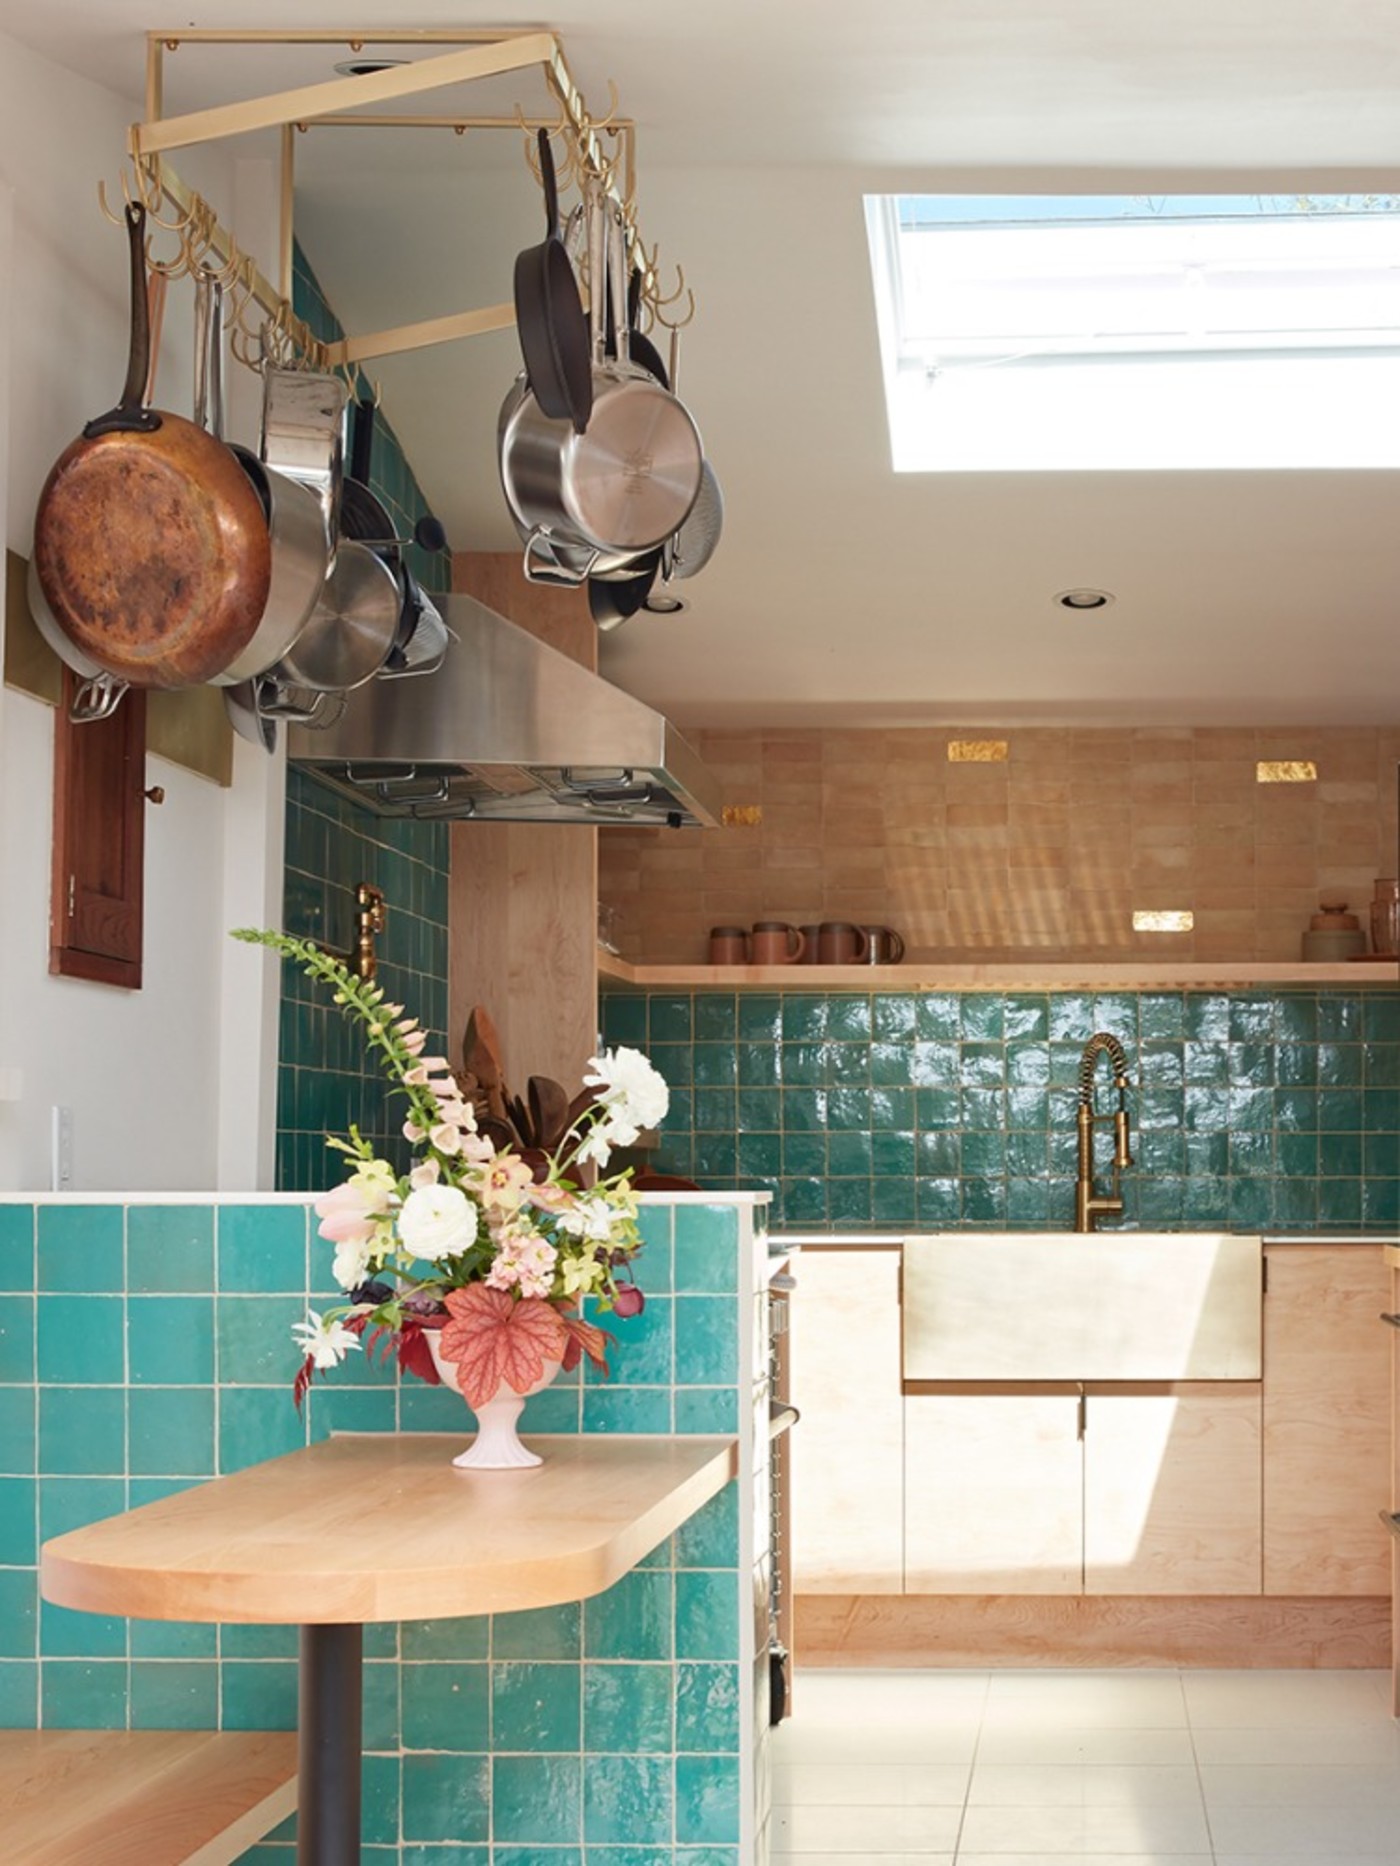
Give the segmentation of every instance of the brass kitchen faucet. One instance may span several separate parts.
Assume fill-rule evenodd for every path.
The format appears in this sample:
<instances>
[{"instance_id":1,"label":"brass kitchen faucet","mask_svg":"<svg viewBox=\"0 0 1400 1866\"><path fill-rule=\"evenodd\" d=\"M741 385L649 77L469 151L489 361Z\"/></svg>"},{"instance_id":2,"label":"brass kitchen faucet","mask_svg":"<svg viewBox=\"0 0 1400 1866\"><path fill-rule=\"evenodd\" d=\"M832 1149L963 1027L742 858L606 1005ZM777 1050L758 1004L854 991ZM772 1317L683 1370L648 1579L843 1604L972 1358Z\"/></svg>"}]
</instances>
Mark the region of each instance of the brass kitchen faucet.
<instances>
[{"instance_id":1,"label":"brass kitchen faucet","mask_svg":"<svg viewBox=\"0 0 1400 1866\"><path fill-rule=\"evenodd\" d=\"M1083 1233L1094 1230L1099 1217L1121 1215L1125 1206L1121 1193L1121 1170L1134 1164L1129 1148L1129 1117L1124 1096L1129 1085L1126 1055L1119 1040L1110 1033L1097 1032L1086 1042L1079 1065L1079 1105L1077 1111L1078 1156L1074 1231ZM1115 1142L1112 1166L1113 1196L1101 1196L1094 1192L1093 1132L1096 1122L1113 1122ZM1118 1094L1118 1108L1110 1115L1096 1116L1093 1110L1093 1085L1098 1057L1107 1054Z\"/></svg>"}]
</instances>

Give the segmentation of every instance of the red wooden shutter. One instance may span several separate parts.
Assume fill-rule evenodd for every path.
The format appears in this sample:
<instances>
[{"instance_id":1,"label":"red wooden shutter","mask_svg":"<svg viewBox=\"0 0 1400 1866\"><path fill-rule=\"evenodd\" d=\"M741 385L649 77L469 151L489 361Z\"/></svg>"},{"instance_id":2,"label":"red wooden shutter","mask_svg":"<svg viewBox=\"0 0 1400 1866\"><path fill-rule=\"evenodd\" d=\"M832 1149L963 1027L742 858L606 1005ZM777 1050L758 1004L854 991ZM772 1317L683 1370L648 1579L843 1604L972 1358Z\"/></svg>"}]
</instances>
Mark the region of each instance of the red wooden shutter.
<instances>
[{"instance_id":1,"label":"red wooden shutter","mask_svg":"<svg viewBox=\"0 0 1400 1866\"><path fill-rule=\"evenodd\" d=\"M67 711L77 683L72 672L65 668L63 698L56 715L50 972L137 989L141 986L146 696L141 690L128 691L111 717L73 725Z\"/></svg>"}]
</instances>

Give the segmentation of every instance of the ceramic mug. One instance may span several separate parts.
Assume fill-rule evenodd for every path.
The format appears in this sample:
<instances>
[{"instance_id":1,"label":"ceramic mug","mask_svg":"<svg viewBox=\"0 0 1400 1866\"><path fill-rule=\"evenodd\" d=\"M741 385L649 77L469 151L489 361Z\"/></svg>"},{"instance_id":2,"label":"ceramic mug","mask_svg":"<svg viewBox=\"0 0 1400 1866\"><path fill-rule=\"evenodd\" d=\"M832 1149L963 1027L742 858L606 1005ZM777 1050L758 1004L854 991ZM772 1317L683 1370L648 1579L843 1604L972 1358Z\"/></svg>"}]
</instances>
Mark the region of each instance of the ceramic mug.
<instances>
[{"instance_id":1,"label":"ceramic mug","mask_svg":"<svg viewBox=\"0 0 1400 1866\"><path fill-rule=\"evenodd\" d=\"M751 938L752 962L757 965L795 964L802 958L806 944L804 935L787 922L757 922L754 926Z\"/></svg>"},{"instance_id":2,"label":"ceramic mug","mask_svg":"<svg viewBox=\"0 0 1400 1866\"><path fill-rule=\"evenodd\" d=\"M818 954L820 964L842 965L866 963L869 956L869 939L865 928L848 923L838 922L821 923L818 938Z\"/></svg>"},{"instance_id":3,"label":"ceramic mug","mask_svg":"<svg viewBox=\"0 0 1400 1866\"><path fill-rule=\"evenodd\" d=\"M817 964L819 958L818 943L820 931L819 924L804 925L800 928L805 944L800 963L805 964Z\"/></svg>"},{"instance_id":4,"label":"ceramic mug","mask_svg":"<svg viewBox=\"0 0 1400 1866\"><path fill-rule=\"evenodd\" d=\"M868 943L867 962L873 965L899 963L905 955L905 944L900 934L891 928L884 926L866 926L861 929L866 935Z\"/></svg>"},{"instance_id":5,"label":"ceramic mug","mask_svg":"<svg viewBox=\"0 0 1400 1866\"><path fill-rule=\"evenodd\" d=\"M713 965L745 964L749 962L749 935L743 927L722 926L710 928L709 936L709 963Z\"/></svg>"}]
</instances>

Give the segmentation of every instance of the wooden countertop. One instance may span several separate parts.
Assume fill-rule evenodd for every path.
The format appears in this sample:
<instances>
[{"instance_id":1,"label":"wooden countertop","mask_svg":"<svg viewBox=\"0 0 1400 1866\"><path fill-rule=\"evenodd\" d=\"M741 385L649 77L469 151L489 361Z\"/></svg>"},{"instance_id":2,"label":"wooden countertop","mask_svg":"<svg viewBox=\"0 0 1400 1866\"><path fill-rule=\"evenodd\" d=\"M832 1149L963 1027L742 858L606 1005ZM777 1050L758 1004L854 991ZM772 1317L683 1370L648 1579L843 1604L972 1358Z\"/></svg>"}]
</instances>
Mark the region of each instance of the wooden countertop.
<instances>
[{"instance_id":1,"label":"wooden countertop","mask_svg":"<svg viewBox=\"0 0 1400 1866\"><path fill-rule=\"evenodd\" d=\"M101 1862L101 1866L218 1866L236 1859L296 1808L297 1740L295 1734L253 1732L18 1730L0 1732L0 1809L4 1810L5 1857L24 1866L75 1866L75 1862Z\"/></svg>"},{"instance_id":2,"label":"wooden countertop","mask_svg":"<svg viewBox=\"0 0 1400 1866\"><path fill-rule=\"evenodd\" d=\"M1235 990L1256 987L1344 988L1400 985L1400 966L1395 959L1368 959L1348 962L1174 960L1166 957L1127 961L1055 960L908 962L896 965L732 965L635 963L600 950L596 958L599 988L627 987L658 990L791 990L809 992L869 992L1141 990Z\"/></svg>"},{"instance_id":3,"label":"wooden countertop","mask_svg":"<svg viewBox=\"0 0 1400 1866\"><path fill-rule=\"evenodd\" d=\"M730 1437L585 1436L531 1437L546 1462L522 1471L470 1472L451 1466L463 1434L346 1434L46 1541L40 1557L43 1597L71 1609L160 1620L328 1624L462 1616L542 1606L596 1595L622 1576L727 1483L737 1468L736 1441Z\"/></svg>"}]
</instances>

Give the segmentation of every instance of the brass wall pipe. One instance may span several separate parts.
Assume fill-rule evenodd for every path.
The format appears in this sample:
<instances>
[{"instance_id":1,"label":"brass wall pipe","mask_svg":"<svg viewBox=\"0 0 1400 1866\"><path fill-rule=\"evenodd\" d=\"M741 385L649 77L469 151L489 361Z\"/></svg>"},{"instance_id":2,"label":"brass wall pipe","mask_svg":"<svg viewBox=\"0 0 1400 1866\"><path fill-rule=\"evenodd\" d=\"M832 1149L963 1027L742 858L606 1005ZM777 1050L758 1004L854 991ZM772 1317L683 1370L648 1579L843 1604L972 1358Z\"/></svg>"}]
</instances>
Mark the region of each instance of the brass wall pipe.
<instances>
[{"instance_id":1,"label":"brass wall pipe","mask_svg":"<svg viewBox=\"0 0 1400 1866\"><path fill-rule=\"evenodd\" d=\"M356 891L357 918L355 943L347 950L337 950L317 942L320 950L340 961L365 982L372 982L377 972L376 937L384 931L387 912L384 894L380 889L366 882L359 882Z\"/></svg>"}]
</instances>

